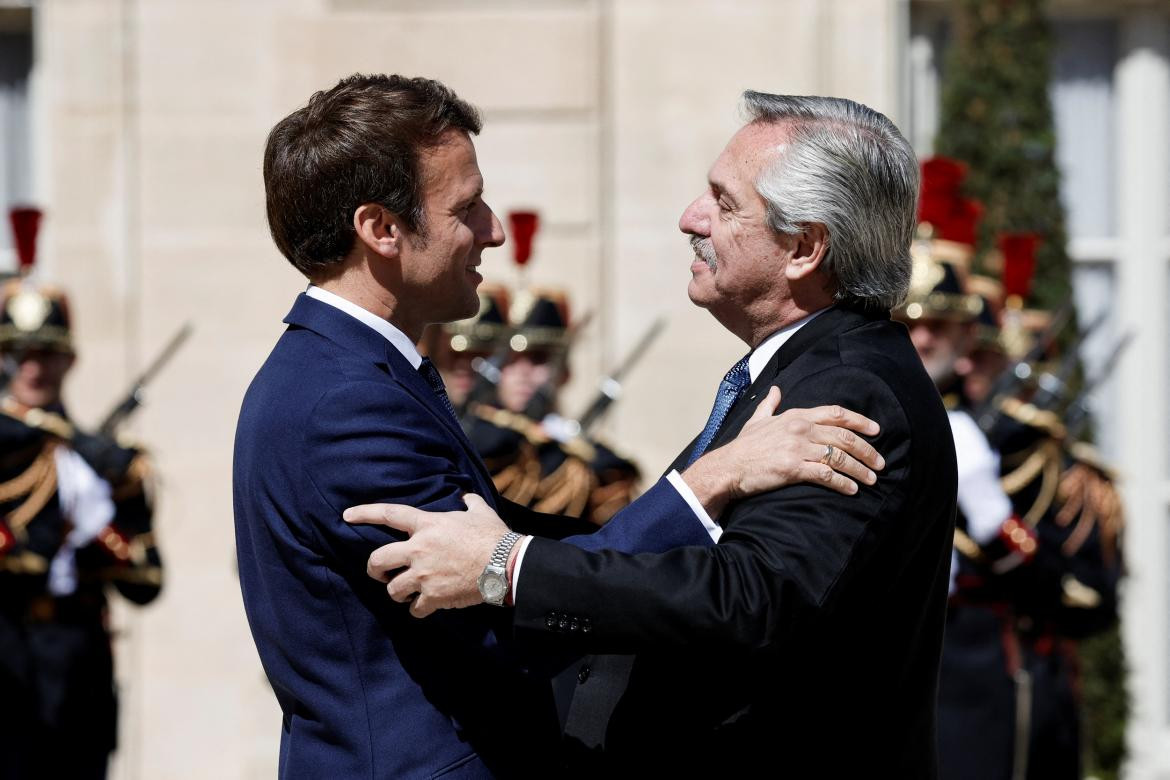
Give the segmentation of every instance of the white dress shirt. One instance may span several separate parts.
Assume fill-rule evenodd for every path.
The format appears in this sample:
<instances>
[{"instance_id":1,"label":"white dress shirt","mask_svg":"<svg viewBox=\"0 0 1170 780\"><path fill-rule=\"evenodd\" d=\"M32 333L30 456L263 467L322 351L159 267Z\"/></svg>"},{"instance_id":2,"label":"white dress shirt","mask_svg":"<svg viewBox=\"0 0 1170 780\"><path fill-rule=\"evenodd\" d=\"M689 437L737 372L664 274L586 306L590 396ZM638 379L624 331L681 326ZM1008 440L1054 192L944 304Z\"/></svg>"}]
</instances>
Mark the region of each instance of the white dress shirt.
<instances>
[{"instance_id":1,"label":"white dress shirt","mask_svg":"<svg viewBox=\"0 0 1170 780\"><path fill-rule=\"evenodd\" d=\"M305 295L341 310L370 327L382 335L407 359L416 371L420 366L422 358L415 345L402 331L389 322L377 316L365 309L334 293L310 284Z\"/></svg>"},{"instance_id":2,"label":"white dress shirt","mask_svg":"<svg viewBox=\"0 0 1170 780\"><path fill-rule=\"evenodd\" d=\"M762 371L785 343L801 328L826 310L822 309L782 328L765 339L749 356L748 367L750 381L754 383ZM702 522L714 541L718 542L723 530L712 520L695 495L676 470L672 470L667 477Z\"/></svg>"}]
</instances>

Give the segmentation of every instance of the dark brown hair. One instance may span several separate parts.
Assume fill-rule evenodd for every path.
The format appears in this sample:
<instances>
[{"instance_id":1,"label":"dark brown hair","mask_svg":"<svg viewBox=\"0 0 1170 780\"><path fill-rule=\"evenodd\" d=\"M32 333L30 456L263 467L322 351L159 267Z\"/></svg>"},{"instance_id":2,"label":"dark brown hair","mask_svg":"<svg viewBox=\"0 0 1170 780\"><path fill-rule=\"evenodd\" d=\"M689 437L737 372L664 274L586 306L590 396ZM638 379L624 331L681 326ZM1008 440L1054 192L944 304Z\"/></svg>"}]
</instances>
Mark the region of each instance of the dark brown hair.
<instances>
[{"instance_id":1,"label":"dark brown hair","mask_svg":"<svg viewBox=\"0 0 1170 780\"><path fill-rule=\"evenodd\" d=\"M410 229L425 236L419 165L420 152L438 144L445 131L455 129L476 135L482 126L478 111L437 80L389 75L354 74L328 90L315 93L306 105L281 120L268 135L264 158L264 177L269 228L278 249L299 271L310 277L339 263L352 248L355 236L352 214L363 203L378 203L402 219Z\"/></svg>"}]
</instances>

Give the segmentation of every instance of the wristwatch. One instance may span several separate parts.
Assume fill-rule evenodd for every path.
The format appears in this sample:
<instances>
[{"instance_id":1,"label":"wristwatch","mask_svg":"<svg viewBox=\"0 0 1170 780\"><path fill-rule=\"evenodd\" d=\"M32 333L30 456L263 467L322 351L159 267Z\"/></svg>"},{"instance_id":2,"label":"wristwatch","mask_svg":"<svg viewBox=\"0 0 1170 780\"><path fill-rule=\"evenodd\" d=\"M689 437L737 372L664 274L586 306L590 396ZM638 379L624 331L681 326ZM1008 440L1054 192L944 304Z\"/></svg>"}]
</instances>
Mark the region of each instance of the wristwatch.
<instances>
[{"instance_id":1,"label":"wristwatch","mask_svg":"<svg viewBox=\"0 0 1170 780\"><path fill-rule=\"evenodd\" d=\"M497 606L503 605L509 589L506 568L510 553L515 544L522 538L521 534L510 530L500 540L494 550L489 561L477 581L478 590L485 603Z\"/></svg>"}]
</instances>

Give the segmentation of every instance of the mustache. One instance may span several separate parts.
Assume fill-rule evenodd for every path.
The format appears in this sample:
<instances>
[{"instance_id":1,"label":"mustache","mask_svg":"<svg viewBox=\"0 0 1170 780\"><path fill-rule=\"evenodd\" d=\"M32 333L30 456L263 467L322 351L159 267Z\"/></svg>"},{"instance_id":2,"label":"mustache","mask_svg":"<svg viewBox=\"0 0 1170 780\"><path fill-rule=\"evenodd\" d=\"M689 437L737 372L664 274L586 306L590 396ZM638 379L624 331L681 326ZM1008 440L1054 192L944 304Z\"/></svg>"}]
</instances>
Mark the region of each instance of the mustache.
<instances>
[{"instance_id":1,"label":"mustache","mask_svg":"<svg viewBox=\"0 0 1170 780\"><path fill-rule=\"evenodd\" d=\"M717 257L710 237L701 237L693 234L690 239L690 243L695 255L704 261L712 272L716 271L717 265Z\"/></svg>"}]
</instances>

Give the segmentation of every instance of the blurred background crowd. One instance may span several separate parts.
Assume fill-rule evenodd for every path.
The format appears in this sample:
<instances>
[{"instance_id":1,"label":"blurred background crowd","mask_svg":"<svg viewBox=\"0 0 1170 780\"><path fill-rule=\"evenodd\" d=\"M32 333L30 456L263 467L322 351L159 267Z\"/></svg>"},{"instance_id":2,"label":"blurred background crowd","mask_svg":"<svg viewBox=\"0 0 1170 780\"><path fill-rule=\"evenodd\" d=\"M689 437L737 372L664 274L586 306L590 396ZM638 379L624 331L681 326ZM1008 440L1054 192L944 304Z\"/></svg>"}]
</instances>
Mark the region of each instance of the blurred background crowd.
<instances>
[{"instance_id":1,"label":"blurred background crowd","mask_svg":"<svg viewBox=\"0 0 1170 780\"><path fill-rule=\"evenodd\" d=\"M0 430L0 730L44 758L24 767L0 755L0 776L99 776L108 759L112 778L270 777L276 770L279 714L245 624L235 573L230 496L231 442L242 392L282 329L280 321L303 282L279 256L266 231L260 164L266 131L311 95L353 72L391 72L439 78L483 111L486 126L476 142L489 201L504 221L509 243L484 257L480 313L471 320L429 330L423 341L502 493L522 503L603 523L661 469L708 415L709 391L742 347L685 298L691 252L676 220L739 118L736 98L745 89L851 97L890 115L915 146L924 170L912 295L898 312L951 411L960 459L960 505L940 703L940 746L945 776L981 778L1170 777L1170 391L1167 263L1170 259L1170 2L1158 0L262 0L0 0L0 201L13 229L0 231L0 351L5 357Z\"/></svg>"}]
</instances>

